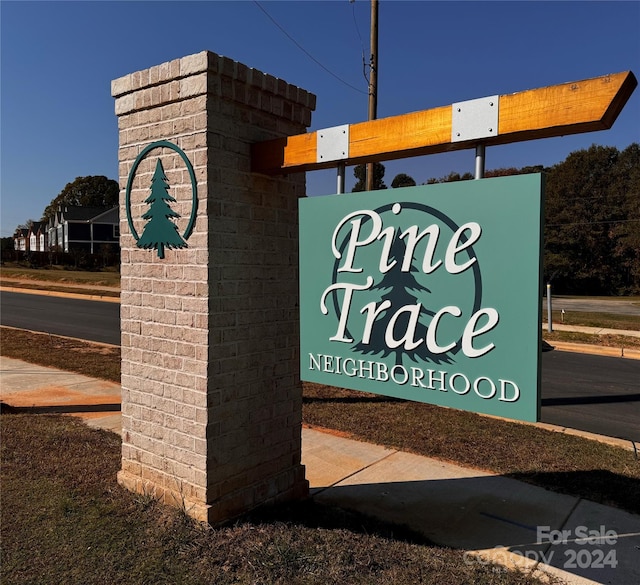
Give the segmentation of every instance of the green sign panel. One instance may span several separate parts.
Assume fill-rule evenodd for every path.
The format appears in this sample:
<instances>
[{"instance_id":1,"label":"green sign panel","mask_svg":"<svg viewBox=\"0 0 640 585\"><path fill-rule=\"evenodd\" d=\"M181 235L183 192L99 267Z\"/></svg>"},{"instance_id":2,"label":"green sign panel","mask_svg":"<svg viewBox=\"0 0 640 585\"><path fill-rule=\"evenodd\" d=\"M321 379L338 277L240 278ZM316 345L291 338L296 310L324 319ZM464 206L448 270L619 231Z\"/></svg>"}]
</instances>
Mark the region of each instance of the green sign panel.
<instances>
[{"instance_id":1,"label":"green sign panel","mask_svg":"<svg viewBox=\"0 0 640 585\"><path fill-rule=\"evenodd\" d=\"M300 203L301 375L304 380L525 421L536 421L539 415L541 331L540 313L542 204L543 191L541 174L509 177L302 199Z\"/></svg>"}]
</instances>

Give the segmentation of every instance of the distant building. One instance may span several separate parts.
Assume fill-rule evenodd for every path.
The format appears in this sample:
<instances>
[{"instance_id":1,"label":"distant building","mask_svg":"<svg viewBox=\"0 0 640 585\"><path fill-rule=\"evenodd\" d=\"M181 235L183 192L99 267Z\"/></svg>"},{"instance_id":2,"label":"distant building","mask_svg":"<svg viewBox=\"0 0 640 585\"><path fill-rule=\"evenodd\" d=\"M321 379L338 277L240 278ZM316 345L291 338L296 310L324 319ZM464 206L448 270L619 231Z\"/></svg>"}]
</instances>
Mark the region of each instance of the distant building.
<instances>
[{"instance_id":1,"label":"distant building","mask_svg":"<svg viewBox=\"0 0 640 585\"><path fill-rule=\"evenodd\" d=\"M49 221L47 228L49 250L58 250L64 252L82 251L93 254L100 252L102 246L119 246L119 207L62 206Z\"/></svg>"},{"instance_id":2,"label":"distant building","mask_svg":"<svg viewBox=\"0 0 640 585\"><path fill-rule=\"evenodd\" d=\"M28 250L32 252L42 252L47 251L48 247L47 246L47 225L43 222L34 222L30 225L28 233L29 243Z\"/></svg>"},{"instance_id":3,"label":"distant building","mask_svg":"<svg viewBox=\"0 0 640 585\"><path fill-rule=\"evenodd\" d=\"M14 233L14 249L17 251L21 251L25 252L29 250L29 242L30 244L29 235L29 228L24 228L18 227Z\"/></svg>"}]
</instances>

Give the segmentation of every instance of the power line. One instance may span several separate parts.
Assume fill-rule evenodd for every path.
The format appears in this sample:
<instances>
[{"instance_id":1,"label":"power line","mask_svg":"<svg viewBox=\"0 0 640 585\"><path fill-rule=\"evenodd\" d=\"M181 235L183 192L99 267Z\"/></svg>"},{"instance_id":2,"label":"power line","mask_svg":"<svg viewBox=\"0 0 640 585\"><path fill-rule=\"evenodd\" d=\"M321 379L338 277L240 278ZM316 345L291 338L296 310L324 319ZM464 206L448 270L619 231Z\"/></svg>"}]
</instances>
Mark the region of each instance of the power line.
<instances>
[{"instance_id":1,"label":"power line","mask_svg":"<svg viewBox=\"0 0 640 585\"><path fill-rule=\"evenodd\" d=\"M355 11L355 0L350 0L352 8L352 14L353 20L359 41L360 41L362 56L363 77L367 83L368 87L370 83L370 80L367 74L367 67L365 55L365 49L364 44L357 21Z\"/></svg>"},{"instance_id":2,"label":"power line","mask_svg":"<svg viewBox=\"0 0 640 585\"><path fill-rule=\"evenodd\" d=\"M324 70L336 79L348 87L367 96L368 93L352 85L338 76L326 67L294 39L265 9L257 0L253 0L255 5L270 19L273 24L307 56Z\"/></svg>"}]
</instances>

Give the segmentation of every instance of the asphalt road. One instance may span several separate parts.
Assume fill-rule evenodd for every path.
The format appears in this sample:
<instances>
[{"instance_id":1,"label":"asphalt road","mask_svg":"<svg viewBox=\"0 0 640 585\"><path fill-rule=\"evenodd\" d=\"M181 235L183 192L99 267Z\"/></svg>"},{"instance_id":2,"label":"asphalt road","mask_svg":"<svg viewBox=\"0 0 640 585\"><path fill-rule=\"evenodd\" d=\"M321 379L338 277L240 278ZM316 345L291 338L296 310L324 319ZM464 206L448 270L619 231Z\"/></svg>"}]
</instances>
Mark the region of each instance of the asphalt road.
<instances>
[{"instance_id":1,"label":"asphalt road","mask_svg":"<svg viewBox=\"0 0 640 585\"><path fill-rule=\"evenodd\" d=\"M560 310L582 312L595 312L637 316L640 320L640 302L622 299L610 300L612 299L585 299L561 297L554 297L552 294L552 310ZM543 300L543 308L547 308L547 300L545 296Z\"/></svg>"},{"instance_id":2,"label":"asphalt road","mask_svg":"<svg viewBox=\"0 0 640 585\"><path fill-rule=\"evenodd\" d=\"M0 291L0 321L2 325L72 337L116 345L120 345L120 303L96 301Z\"/></svg>"},{"instance_id":3,"label":"asphalt road","mask_svg":"<svg viewBox=\"0 0 640 585\"><path fill-rule=\"evenodd\" d=\"M542 421L562 426L640 442L640 361L559 351L555 350L542 353ZM0 324L112 344L120 344L119 304L115 303L52 297L1 291L0 296Z\"/></svg>"},{"instance_id":4,"label":"asphalt road","mask_svg":"<svg viewBox=\"0 0 640 585\"><path fill-rule=\"evenodd\" d=\"M640 360L566 352L554 350L542 354L542 398L541 421L613 437L627 439L640 442Z\"/></svg>"}]
</instances>

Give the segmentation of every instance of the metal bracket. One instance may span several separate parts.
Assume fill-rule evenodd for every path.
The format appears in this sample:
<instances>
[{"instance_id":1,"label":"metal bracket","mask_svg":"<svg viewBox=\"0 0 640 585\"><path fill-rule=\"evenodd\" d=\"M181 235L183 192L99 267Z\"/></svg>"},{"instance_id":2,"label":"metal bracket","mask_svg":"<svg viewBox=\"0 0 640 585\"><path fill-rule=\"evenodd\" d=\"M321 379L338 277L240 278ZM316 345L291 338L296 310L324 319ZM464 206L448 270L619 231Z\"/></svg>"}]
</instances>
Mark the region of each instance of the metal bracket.
<instances>
[{"instance_id":1,"label":"metal bracket","mask_svg":"<svg viewBox=\"0 0 640 585\"><path fill-rule=\"evenodd\" d=\"M317 139L317 143L316 147L317 153L317 163L336 161L347 159L349 155L349 124L329 128L316 131Z\"/></svg>"},{"instance_id":2,"label":"metal bracket","mask_svg":"<svg viewBox=\"0 0 640 585\"><path fill-rule=\"evenodd\" d=\"M451 142L460 142L492 137L498 136L499 95L486 97L452 104Z\"/></svg>"}]
</instances>

